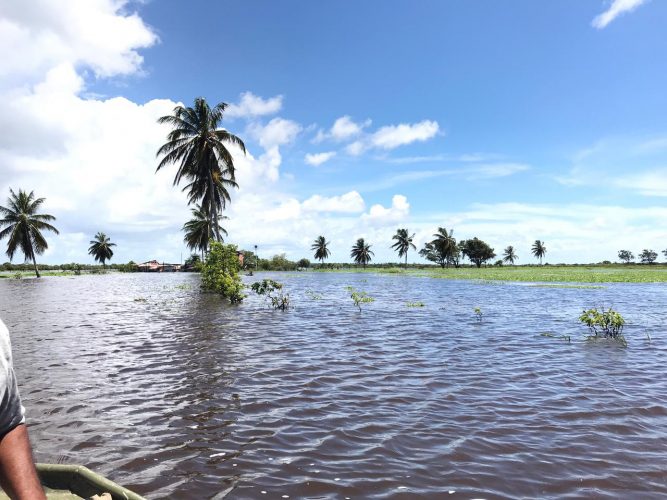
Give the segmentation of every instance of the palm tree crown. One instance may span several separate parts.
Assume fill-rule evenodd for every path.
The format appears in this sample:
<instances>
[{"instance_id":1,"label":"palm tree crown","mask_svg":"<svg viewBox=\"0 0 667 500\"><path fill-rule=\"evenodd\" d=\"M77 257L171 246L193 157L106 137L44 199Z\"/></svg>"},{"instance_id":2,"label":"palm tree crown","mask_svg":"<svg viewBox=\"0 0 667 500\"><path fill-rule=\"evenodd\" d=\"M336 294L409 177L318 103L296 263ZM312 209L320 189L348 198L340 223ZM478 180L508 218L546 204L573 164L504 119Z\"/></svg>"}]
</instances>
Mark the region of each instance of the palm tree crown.
<instances>
[{"instance_id":1,"label":"palm tree crown","mask_svg":"<svg viewBox=\"0 0 667 500\"><path fill-rule=\"evenodd\" d=\"M540 262L541 265L543 256L547 253L547 250L545 245L543 241L537 240L533 243L531 250L532 254L537 258L539 258Z\"/></svg>"},{"instance_id":2,"label":"palm tree crown","mask_svg":"<svg viewBox=\"0 0 667 500\"><path fill-rule=\"evenodd\" d=\"M90 246L88 251L89 255L92 255L96 261L101 262L105 268L105 261L110 260L113 256L113 252L112 247L116 246L116 244L111 242L104 232L98 232L95 236L93 240L90 241Z\"/></svg>"},{"instance_id":3,"label":"palm tree crown","mask_svg":"<svg viewBox=\"0 0 667 500\"><path fill-rule=\"evenodd\" d=\"M514 248L512 245L508 245L504 251L503 256L503 261L512 264L510 265L514 265L516 259L517 260L518 260L518 256L517 256Z\"/></svg>"},{"instance_id":4,"label":"palm tree crown","mask_svg":"<svg viewBox=\"0 0 667 500\"><path fill-rule=\"evenodd\" d=\"M316 260L320 260L320 264L321 263L330 256L330 251L327 246L329 244L326 240L324 236L320 236L315 239L313 244L310 249L315 252L314 257Z\"/></svg>"},{"instance_id":5,"label":"palm tree crown","mask_svg":"<svg viewBox=\"0 0 667 500\"><path fill-rule=\"evenodd\" d=\"M0 232L0 240L9 237L6 255L12 260L17 249L23 253L26 261L32 260L37 278L40 277L36 262L36 255L41 255L49 246L41 232L45 230L59 234L58 230L46 221L55 221L55 216L36 213L45 200L44 198L35 198L34 192L27 193L20 189L17 195L11 188L7 207L0 206Z\"/></svg>"},{"instance_id":6,"label":"palm tree crown","mask_svg":"<svg viewBox=\"0 0 667 500\"><path fill-rule=\"evenodd\" d=\"M167 137L168 141L158 150L157 155L162 157L156 171L170 164L177 164L178 168L174 180L174 185L178 185L184 177L189 183L182 190L187 191L190 204L200 201L208 217L216 240L221 241L221 233L218 223L218 212L225 208L226 204L230 200L229 187L238 187L235 178L235 168L233 158L226 145L236 145L245 153L245 145L240 138L226 130L219 127L224 112L227 107L227 103L220 103L211 108L203 97L195 98L194 107L176 106L172 114L158 118L158 123L172 125L172 130Z\"/></svg>"},{"instance_id":7,"label":"palm tree crown","mask_svg":"<svg viewBox=\"0 0 667 500\"><path fill-rule=\"evenodd\" d=\"M408 230L403 228L404 229L398 229L396 233L392 238L392 239L397 241L390 247L398 252L399 258L405 256L405 266L407 269L407 255L410 248L411 247L416 250L416 247L413 243L414 233L409 237Z\"/></svg>"},{"instance_id":8,"label":"palm tree crown","mask_svg":"<svg viewBox=\"0 0 667 500\"><path fill-rule=\"evenodd\" d=\"M181 229L185 232L184 241L190 250L197 250L202 252L202 256L207 251L210 239L214 237L214 229L211 224L211 220L207 213L200 205L196 205L194 209L191 209L192 219L185 223ZM218 225L219 231L227 236L228 234L225 229ZM225 216L218 216L218 220L225 219L229 219Z\"/></svg>"},{"instance_id":9,"label":"palm tree crown","mask_svg":"<svg viewBox=\"0 0 667 500\"><path fill-rule=\"evenodd\" d=\"M350 257L354 259L355 263L361 264L365 267L371 260L371 256L374 256L374 252L370 250L371 245L366 243L365 242L364 238L359 238L354 246L352 247Z\"/></svg>"}]
</instances>

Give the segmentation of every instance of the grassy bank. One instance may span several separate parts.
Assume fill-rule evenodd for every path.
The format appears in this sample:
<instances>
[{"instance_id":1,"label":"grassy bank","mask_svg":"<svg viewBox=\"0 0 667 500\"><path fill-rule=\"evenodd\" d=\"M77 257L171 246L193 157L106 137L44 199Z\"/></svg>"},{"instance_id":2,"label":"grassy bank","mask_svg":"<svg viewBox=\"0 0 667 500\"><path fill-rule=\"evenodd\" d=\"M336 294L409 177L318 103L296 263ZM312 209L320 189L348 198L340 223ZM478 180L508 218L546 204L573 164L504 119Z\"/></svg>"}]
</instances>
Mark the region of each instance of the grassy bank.
<instances>
[{"instance_id":1,"label":"grassy bank","mask_svg":"<svg viewBox=\"0 0 667 500\"><path fill-rule=\"evenodd\" d=\"M366 272L372 273L417 276L445 279L460 280L480 280L534 282L608 283L617 282L640 283L667 282L667 266L661 265L627 265L608 266L514 266L471 268L469 267L444 269L432 267L420 269L411 268L405 269L396 267L384 268L367 268L365 271L361 268L345 268L338 270L317 270L317 272Z\"/></svg>"}]
</instances>

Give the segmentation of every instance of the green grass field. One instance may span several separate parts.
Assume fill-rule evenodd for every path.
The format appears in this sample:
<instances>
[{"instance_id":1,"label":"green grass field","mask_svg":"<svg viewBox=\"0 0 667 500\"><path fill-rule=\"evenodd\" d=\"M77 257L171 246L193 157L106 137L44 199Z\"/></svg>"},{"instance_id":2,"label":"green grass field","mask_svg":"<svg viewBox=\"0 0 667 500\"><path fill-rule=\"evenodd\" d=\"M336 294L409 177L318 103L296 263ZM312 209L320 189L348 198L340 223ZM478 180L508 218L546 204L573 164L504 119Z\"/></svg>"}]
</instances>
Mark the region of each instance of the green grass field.
<instances>
[{"instance_id":1,"label":"green grass field","mask_svg":"<svg viewBox=\"0 0 667 500\"><path fill-rule=\"evenodd\" d=\"M412 268L370 268L364 269L346 268L332 272L353 272L362 271L371 273L416 276L456 280L473 280L539 282L572 283L609 283L616 282L639 283L667 282L667 266L659 265L575 266L514 266L471 268L451 268L447 269L435 268L416 269Z\"/></svg>"}]
</instances>

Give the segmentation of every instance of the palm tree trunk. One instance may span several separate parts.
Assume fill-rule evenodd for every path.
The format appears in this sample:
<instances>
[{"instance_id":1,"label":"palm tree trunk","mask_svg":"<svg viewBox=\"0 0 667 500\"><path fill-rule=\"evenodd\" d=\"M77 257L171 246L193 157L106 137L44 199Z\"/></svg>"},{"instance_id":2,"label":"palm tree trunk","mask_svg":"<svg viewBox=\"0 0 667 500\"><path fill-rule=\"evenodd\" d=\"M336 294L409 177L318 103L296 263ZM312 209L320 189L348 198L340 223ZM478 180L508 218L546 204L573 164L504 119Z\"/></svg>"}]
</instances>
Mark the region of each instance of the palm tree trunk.
<instances>
[{"instance_id":1,"label":"palm tree trunk","mask_svg":"<svg viewBox=\"0 0 667 500\"><path fill-rule=\"evenodd\" d=\"M407 269L407 262L408 254L406 250L405 259L405 269Z\"/></svg>"},{"instance_id":2,"label":"palm tree trunk","mask_svg":"<svg viewBox=\"0 0 667 500\"><path fill-rule=\"evenodd\" d=\"M209 175L210 204L209 214L210 224L213 229L216 241L221 241L221 238L218 223L217 212L217 208L215 205L214 187L212 175Z\"/></svg>"},{"instance_id":3,"label":"palm tree trunk","mask_svg":"<svg viewBox=\"0 0 667 500\"><path fill-rule=\"evenodd\" d=\"M40 278L40 274L37 266L35 257L33 254L33 262L34 268L36 275L37 278Z\"/></svg>"}]
</instances>

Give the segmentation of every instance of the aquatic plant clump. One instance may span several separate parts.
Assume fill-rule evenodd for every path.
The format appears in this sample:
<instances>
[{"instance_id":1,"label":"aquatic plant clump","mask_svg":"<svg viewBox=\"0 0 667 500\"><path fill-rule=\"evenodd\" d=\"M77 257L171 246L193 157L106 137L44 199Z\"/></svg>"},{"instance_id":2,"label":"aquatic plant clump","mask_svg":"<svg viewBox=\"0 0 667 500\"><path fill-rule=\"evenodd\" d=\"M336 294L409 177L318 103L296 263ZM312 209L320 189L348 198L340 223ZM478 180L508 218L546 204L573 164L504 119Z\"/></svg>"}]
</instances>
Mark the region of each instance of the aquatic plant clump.
<instances>
[{"instance_id":1,"label":"aquatic plant clump","mask_svg":"<svg viewBox=\"0 0 667 500\"><path fill-rule=\"evenodd\" d=\"M227 245L211 240L209 253L202 267L201 273L202 287L205 291L217 293L228 299L232 303L237 303L242 301L245 296L243 293L243 285L239 276L239 270L240 266L237 251L236 245Z\"/></svg>"},{"instance_id":2,"label":"aquatic plant clump","mask_svg":"<svg viewBox=\"0 0 667 500\"><path fill-rule=\"evenodd\" d=\"M345 288L350 292L350 298L353 300L354 304L359 310L361 313L361 304L370 303L374 302L375 299L367 294L367 292L363 291L356 291L353 287L349 286Z\"/></svg>"},{"instance_id":3,"label":"aquatic plant clump","mask_svg":"<svg viewBox=\"0 0 667 500\"><path fill-rule=\"evenodd\" d=\"M271 305L274 309L287 310L290 306L290 299L289 294L284 294L282 290L284 286L280 283L270 279L265 279L260 282L256 282L251 285L252 290L259 295L265 295L270 299Z\"/></svg>"},{"instance_id":4,"label":"aquatic plant clump","mask_svg":"<svg viewBox=\"0 0 667 500\"><path fill-rule=\"evenodd\" d=\"M599 312L597 308L593 308L583 311L579 319L583 323L587 326L593 335L588 338L596 338L600 337L618 340L625 345L628 345L622 333L625 321L621 314L611 308L607 310L603 309Z\"/></svg>"}]
</instances>

